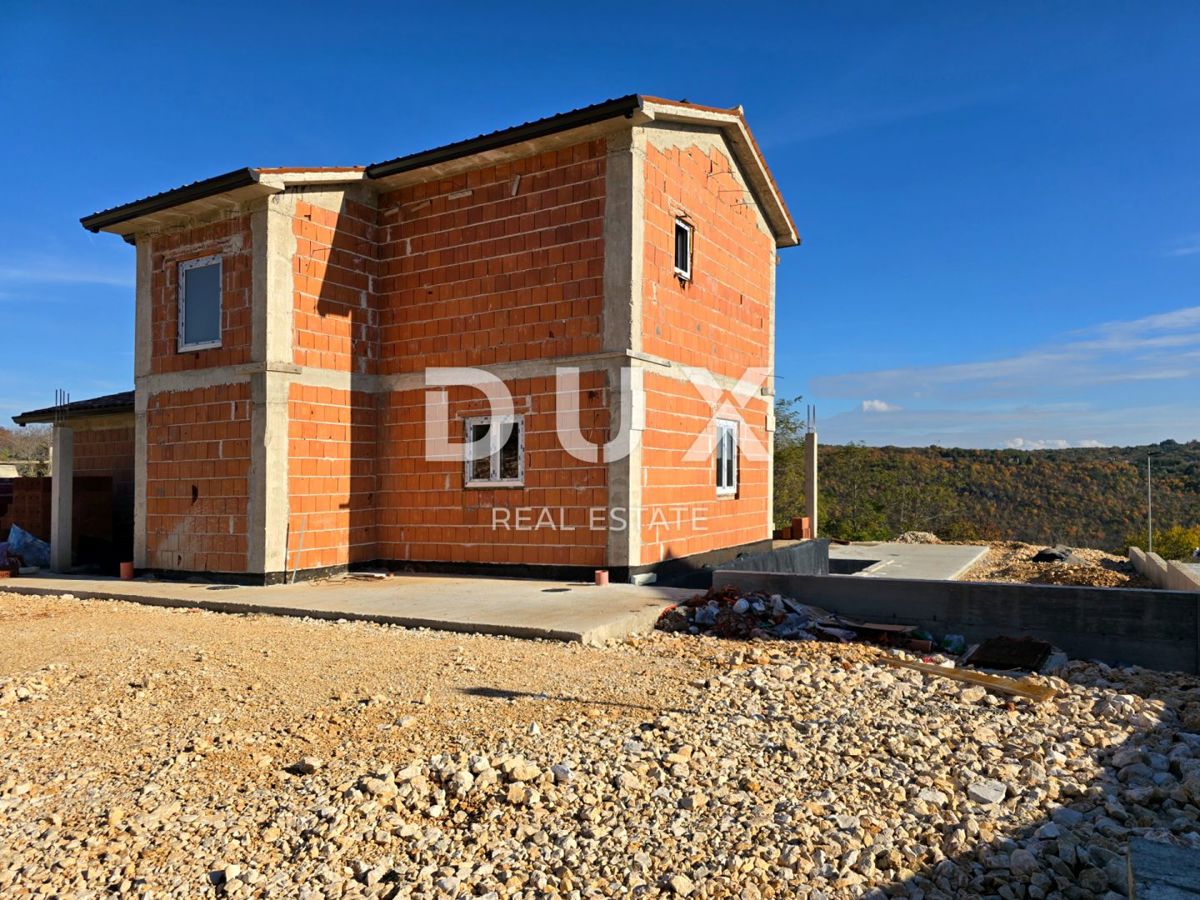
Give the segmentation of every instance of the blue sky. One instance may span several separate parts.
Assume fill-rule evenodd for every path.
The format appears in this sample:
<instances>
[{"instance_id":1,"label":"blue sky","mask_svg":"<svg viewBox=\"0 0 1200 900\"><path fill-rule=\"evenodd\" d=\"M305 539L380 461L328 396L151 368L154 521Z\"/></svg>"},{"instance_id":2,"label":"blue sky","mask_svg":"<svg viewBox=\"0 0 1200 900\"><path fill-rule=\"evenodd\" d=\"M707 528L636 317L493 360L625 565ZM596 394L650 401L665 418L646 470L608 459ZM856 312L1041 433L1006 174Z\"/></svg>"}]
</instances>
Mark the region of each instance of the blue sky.
<instances>
[{"instance_id":1,"label":"blue sky","mask_svg":"<svg viewBox=\"0 0 1200 900\"><path fill-rule=\"evenodd\" d=\"M721 106L741 103L799 225L805 246L784 251L778 279L779 391L817 403L824 441L972 446L1119 444L1200 437L1200 6L1193 3L796 3L739 7L726 4L448 4L409 10L399 4L54 4L7 0L0 32L0 161L8 175L0 208L0 417L51 403L56 386L80 398L131 387L134 251L113 235L88 235L77 223L87 213L244 165L331 165L373 162L633 91Z\"/></svg>"}]
</instances>

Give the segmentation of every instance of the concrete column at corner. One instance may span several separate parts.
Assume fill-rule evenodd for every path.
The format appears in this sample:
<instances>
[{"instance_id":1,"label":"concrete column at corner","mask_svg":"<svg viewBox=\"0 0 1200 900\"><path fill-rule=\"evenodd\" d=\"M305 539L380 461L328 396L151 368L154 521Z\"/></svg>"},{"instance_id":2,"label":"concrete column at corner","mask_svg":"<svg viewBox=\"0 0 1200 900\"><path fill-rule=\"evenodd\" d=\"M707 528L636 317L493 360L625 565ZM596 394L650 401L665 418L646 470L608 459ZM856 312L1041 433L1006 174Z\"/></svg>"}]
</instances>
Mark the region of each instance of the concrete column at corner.
<instances>
[{"instance_id":1,"label":"concrete column at corner","mask_svg":"<svg viewBox=\"0 0 1200 900\"><path fill-rule=\"evenodd\" d=\"M635 126L611 135L607 142L604 238L605 253L603 278L604 292L602 328L604 350L640 352L642 348L642 326L645 213L645 134L641 128Z\"/></svg>"},{"instance_id":2,"label":"concrete column at corner","mask_svg":"<svg viewBox=\"0 0 1200 900\"><path fill-rule=\"evenodd\" d=\"M810 521L811 533L813 538L818 537L818 438L815 431L809 431L805 439L805 457L804 461L806 508L806 514Z\"/></svg>"},{"instance_id":3,"label":"concrete column at corner","mask_svg":"<svg viewBox=\"0 0 1200 900\"><path fill-rule=\"evenodd\" d=\"M295 197L288 194L276 194L262 200L262 205L251 212L252 273L251 280L251 354L254 362L265 364L268 368L293 366L293 267L297 243L294 228Z\"/></svg>"},{"instance_id":4,"label":"concrete column at corner","mask_svg":"<svg viewBox=\"0 0 1200 900\"><path fill-rule=\"evenodd\" d=\"M68 427L57 425L53 427L52 448L52 483L50 548L51 552L51 569L55 572L65 572L71 568L72 558L73 474L73 430Z\"/></svg>"},{"instance_id":5,"label":"concrete column at corner","mask_svg":"<svg viewBox=\"0 0 1200 900\"><path fill-rule=\"evenodd\" d=\"M295 197L288 194L273 194L251 213L252 255L252 361L261 368L251 374L251 439L247 528L248 572L263 575L283 572L287 564L287 531L290 505L288 491L288 395L293 374L297 371L293 357L293 270L296 247L294 225Z\"/></svg>"},{"instance_id":6,"label":"concrete column at corner","mask_svg":"<svg viewBox=\"0 0 1200 900\"><path fill-rule=\"evenodd\" d=\"M618 451L613 459L606 459L608 487L607 543L606 554L608 568L636 567L641 564L641 532L640 525L643 470L642 461L642 435L645 429L646 403L643 368L631 359L609 368L610 412L613 436L624 420L629 421L629 444L626 456Z\"/></svg>"},{"instance_id":7,"label":"concrete column at corner","mask_svg":"<svg viewBox=\"0 0 1200 900\"><path fill-rule=\"evenodd\" d=\"M147 416L148 392L137 388L135 396L134 459L133 553L134 569L143 569L148 567L147 556L147 515L148 449Z\"/></svg>"},{"instance_id":8,"label":"concrete column at corner","mask_svg":"<svg viewBox=\"0 0 1200 900\"><path fill-rule=\"evenodd\" d=\"M282 573L286 565L286 547L289 511L288 480L288 397L291 379L288 375L274 372L262 372L251 375L251 455L249 475L250 491L248 514L248 570L254 574Z\"/></svg>"},{"instance_id":9,"label":"concrete column at corner","mask_svg":"<svg viewBox=\"0 0 1200 900\"><path fill-rule=\"evenodd\" d=\"M134 362L135 409L133 537L133 561L136 568L147 568L147 418L146 413L149 400L148 384L152 376L153 337L151 283L153 272L153 252L152 239L144 235L136 239L135 331Z\"/></svg>"}]
</instances>

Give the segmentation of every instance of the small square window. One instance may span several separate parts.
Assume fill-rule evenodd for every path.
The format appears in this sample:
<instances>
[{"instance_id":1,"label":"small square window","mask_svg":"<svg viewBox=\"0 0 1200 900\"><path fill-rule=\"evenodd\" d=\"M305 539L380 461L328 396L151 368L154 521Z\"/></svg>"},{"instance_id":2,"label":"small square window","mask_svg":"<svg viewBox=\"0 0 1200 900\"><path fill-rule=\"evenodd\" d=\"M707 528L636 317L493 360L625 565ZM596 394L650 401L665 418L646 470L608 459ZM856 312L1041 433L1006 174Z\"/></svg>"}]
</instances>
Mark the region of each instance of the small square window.
<instances>
[{"instance_id":1,"label":"small square window","mask_svg":"<svg viewBox=\"0 0 1200 900\"><path fill-rule=\"evenodd\" d=\"M178 285L178 348L179 352L221 347L222 269L221 259L218 255L181 262L178 269L179 280Z\"/></svg>"},{"instance_id":2,"label":"small square window","mask_svg":"<svg viewBox=\"0 0 1200 900\"><path fill-rule=\"evenodd\" d=\"M682 219L677 218L675 222L674 237L674 269L676 276L684 280L690 280L692 276L693 238L694 227Z\"/></svg>"},{"instance_id":3,"label":"small square window","mask_svg":"<svg viewBox=\"0 0 1200 900\"><path fill-rule=\"evenodd\" d=\"M715 457L717 494L736 494L738 481L737 438L738 429L737 422L729 420L718 420L716 432L716 450Z\"/></svg>"},{"instance_id":4,"label":"small square window","mask_svg":"<svg viewBox=\"0 0 1200 900\"><path fill-rule=\"evenodd\" d=\"M467 486L501 485L518 486L523 485L524 463L523 449L524 435L523 420L521 416L473 417L466 420L466 438L468 443L465 462L465 482Z\"/></svg>"}]
</instances>

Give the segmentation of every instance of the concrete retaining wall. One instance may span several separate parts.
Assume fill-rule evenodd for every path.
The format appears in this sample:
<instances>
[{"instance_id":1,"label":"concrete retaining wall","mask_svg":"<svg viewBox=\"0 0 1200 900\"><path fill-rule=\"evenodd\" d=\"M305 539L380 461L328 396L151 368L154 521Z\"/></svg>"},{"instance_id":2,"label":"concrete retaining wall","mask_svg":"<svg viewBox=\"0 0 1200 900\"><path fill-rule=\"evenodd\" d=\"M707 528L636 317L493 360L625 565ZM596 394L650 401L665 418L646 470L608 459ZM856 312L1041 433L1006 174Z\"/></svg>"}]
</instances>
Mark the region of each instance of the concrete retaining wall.
<instances>
[{"instance_id":1,"label":"concrete retaining wall","mask_svg":"<svg viewBox=\"0 0 1200 900\"><path fill-rule=\"evenodd\" d=\"M962 634L971 642L999 635L1036 637L1060 647L1072 657L1135 664L1162 670L1200 672L1200 594L1176 591L872 578L849 576L815 576L721 570L714 574L714 589L732 585L741 590L777 593L841 614L873 622L919 625L937 635Z\"/></svg>"},{"instance_id":2,"label":"concrete retaining wall","mask_svg":"<svg viewBox=\"0 0 1200 900\"><path fill-rule=\"evenodd\" d=\"M1129 559L1135 570L1158 588L1179 591L1200 591L1200 573L1196 568L1174 561L1166 561L1157 554L1146 552L1137 547L1129 547Z\"/></svg>"},{"instance_id":3,"label":"concrete retaining wall","mask_svg":"<svg viewBox=\"0 0 1200 900\"><path fill-rule=\"evenodd\" d=\"M784 573L814 575L828 575L830 570L829 545L828 540L807 540L796 544L763 552L743 555L721 566L722 570Z\"/></svg>"}]
</instances>

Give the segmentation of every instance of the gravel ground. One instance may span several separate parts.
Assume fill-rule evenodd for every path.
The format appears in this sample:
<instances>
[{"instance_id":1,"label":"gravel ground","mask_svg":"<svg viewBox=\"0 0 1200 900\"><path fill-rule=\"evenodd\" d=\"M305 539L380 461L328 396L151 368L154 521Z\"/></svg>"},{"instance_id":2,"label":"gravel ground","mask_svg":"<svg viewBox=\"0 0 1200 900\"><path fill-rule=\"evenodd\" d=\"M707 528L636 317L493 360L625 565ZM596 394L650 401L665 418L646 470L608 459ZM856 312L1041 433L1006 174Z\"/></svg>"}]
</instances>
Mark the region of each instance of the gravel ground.
<instances>
[{"instance_id":1,"label":"gravel ground","mask_svg":"<svg viewBox=\"0 0 1200 900\"><path fill-rule=\"evenodd\" d=\"M1123 848L1130 835L1200 846L1200 679L1074 662L1053 680L1061 696L1041 706L991 695L951 680L878 665L876 647L805 642L739 642L655 634L602 648L433 633L370 625L231 615L0 594L0 896L89 896L117 892L145 896L700 897L909 896L1102 897L1123 891Z\"/></svg>"},{"instance_id":2,"label":"gravel ground","mask_svg":"<svg viewBox=\"0 0 1200 900\"><path fill-rule=\"evenodd\" d=\"M962 576L960 580L977 581L991 581L1107 587L1148 588L1153 586L1150 582L1138 575L1127 558L1090 548L1078 548L1073 551L1073 558L1079 562L1034 562L1032 558L1046 545L1033 545L1015 541L1003 542L991 542L988 554Z\"/></svg>"}]
</instances>

